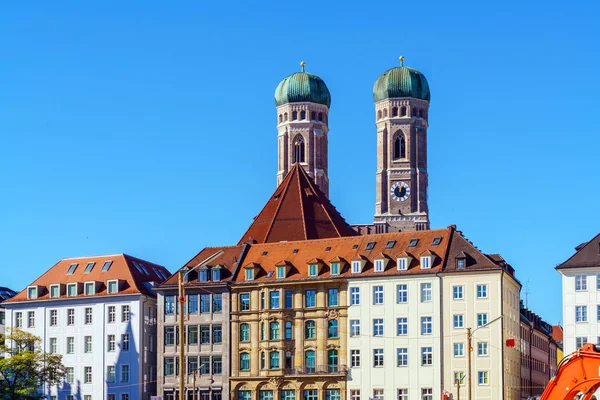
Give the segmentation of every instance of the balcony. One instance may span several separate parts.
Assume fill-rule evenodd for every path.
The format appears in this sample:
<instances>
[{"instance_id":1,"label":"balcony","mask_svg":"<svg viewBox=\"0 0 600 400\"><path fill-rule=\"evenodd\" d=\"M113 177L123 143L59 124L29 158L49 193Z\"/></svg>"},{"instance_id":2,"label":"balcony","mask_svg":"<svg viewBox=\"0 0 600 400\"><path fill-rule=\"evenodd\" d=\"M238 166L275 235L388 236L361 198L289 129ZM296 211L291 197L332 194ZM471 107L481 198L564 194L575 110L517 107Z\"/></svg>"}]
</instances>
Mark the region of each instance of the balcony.
<instances>
[{"instance_id":1,"label":"balcony","mask_svg":"<svg viewBox=\"0 0 600 400\"><path fill-rule=\"evenodd\" d=\"M303 366L305 367L291 368L283 369L283 374L287 376L310 375L337 375L344 376L348 373L348 369L346 365L320 365L312 367Z\"/></svg>"}]
</instances>

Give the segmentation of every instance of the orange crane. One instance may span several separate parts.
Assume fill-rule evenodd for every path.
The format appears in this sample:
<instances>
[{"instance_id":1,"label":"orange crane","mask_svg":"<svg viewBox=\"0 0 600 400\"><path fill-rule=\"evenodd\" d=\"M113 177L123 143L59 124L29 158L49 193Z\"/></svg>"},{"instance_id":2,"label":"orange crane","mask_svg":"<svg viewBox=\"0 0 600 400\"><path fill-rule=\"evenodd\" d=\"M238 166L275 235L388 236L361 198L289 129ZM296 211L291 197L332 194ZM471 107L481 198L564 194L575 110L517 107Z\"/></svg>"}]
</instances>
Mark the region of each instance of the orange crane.
<instances>
[{"instance_id":1,"label":"orange crane","mask_svg":"<svg viewBox=\"0 0 600 400\"><path fill-rule=\"evenodd\" d=\"M600 345L595 345L587 343L577 351L564 358L559 365L556 376L550 380L539 400L571 400L579 393L584 393L580 400L590 400L595 391L600 387Z\"/></svg>"}]
</instances>

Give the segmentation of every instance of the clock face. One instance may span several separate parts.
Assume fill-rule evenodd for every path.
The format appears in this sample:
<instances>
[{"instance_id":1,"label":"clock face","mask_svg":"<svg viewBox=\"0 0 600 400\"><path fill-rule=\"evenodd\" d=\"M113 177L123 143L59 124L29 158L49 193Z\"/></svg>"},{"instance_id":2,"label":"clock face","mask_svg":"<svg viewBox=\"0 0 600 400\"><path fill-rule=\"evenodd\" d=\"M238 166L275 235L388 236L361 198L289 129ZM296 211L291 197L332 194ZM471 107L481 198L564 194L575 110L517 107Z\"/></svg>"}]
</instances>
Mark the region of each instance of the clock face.
<instances>
[{"instance_id":1,"label":"clock face","mask_svg":"<svg viewBox=\"0 0 600 400\"><path fill-rule=\"evenodd\" d=\"M403 182L395 182L391 187L390 192L392 199L396 201L406 201L408 198L410 193L410 189L407 183Z\"/></svg>"}]
</instances>

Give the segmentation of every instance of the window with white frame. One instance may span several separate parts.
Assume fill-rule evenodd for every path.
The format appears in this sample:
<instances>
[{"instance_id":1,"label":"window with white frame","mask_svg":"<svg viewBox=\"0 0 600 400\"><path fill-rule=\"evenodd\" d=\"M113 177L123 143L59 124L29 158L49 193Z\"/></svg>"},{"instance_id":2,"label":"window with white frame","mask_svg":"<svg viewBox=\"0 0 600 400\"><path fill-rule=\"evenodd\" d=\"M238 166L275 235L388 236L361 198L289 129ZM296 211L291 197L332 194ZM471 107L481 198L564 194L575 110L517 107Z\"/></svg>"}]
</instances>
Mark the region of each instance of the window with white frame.
<instances>
[{"instance_id":1,"label":"window with white frame","mask_svg":"<svg viewBox=\"0 0 600 400\"><path fill-rule=\"evenodd\" d=\"M431 388L422 388L421 391L421 400L433 400L433 389Z\"/></svg>"},{"instance_id":2,"label":"window with white frame","mask_svg":"<svg viewBox=\"0 0 600 400\"><path fill-rule=\"evenodd\" d=\"M75 309L71 308L67 310L67 325L74 325L75 323Z\"/></svg>"},{"instance_id":3,"label":"window with white frame","mask_svg":"<svg viewBox=\"0 0 600 400\"><path fill-rule=\"evenodd\" d=\"M111 294L117 293L118 291L118 281L116 280L111 280L107 282L108 293Z\"/></svg>"},{"instance_id":4,"label":"window with white frame","mask_svg":"<svg viewBox=\"0 0 600 400\"><path fill-rule=\"evenodd\" d=\"M86 282L84 288L85 295L91 295L95 294L95 283L93 282Z\"/></svg>"},{"instance_id":5,"label":"window with white frame","mask_svg":"<svg viewBox=\"0 0 600 400\"><path fill-rule=\"evenodd\" d=\"M575 290L578 291L586 291L587 289L587 276L582 274L577 274L579 275L575 275Z\"/></svg>"},{"instance_id":6,"label":"window with white frame","mask_svg":"<svg viewBox=\"0 0 600 400\"><path fill-rule=\"evenodd\" d=\"M360 336L360 320L358 319L352 319L354 320L350 320L350 335L351 337L355 337Z\"/></svg>"},{"instance_id":7,"label":"window with white frame","mask_svg":"<svg viewBox=\"0 0 600 400\"><path fill-rule=\"evenodd\" d=\"M84 353L91 353L92 351L92 336L85 336L84 339Z\"/></svg>"},{"instance_id":8,"label":"window with white frame","mask_svg":"<svg viewBox=\"0 0 600 400\"><path fill-rule=\"evenodd\" d=\"M22 312L16 312L15 315L15 325L18 329L19 328L23 327L23 319Z\"/></svg>"},{"instance_id":9,"label":"window with white frame","mask_svg":"<svg viewBox=\"0 0 600 400\"><path fill-rule=\"evenodd\" d=\"M373 336L383 336L384 334L384 326L383 319L374 319L373 322Z\"/></svg>"},{"instance_id":10,"label":"window with white frame","mask_svg":"<svg viewBox=\"0 0 600 400\"><path fill-rule=\"evenodd\" d=\"M421 317L421 334L424 335L428 335L432 334L432 317L428 316L424 317Z\"/></svg>"},{"instance_id":11,"label":"window with white frame","mask_svg":"<svg viewBox=\"0 0 600 400\"><path fill-rule=\"evenodd\" d=\"M50 310L50 326L57 326L58 324L58 310Z\"/></svg>"},{"instance_id":12,"label":"window with white frame","mask_svg":"<svg viewBox=\"0 0 600 400\"><path fill-rule=\"evenodd\" d=\"M422 347L421 350L421 365L424 366L432 365L433 363L433 354L432 347Z\"/></svg>"},{"instance_id":13,"label":"window with white frame","mask_svg":"<svg viewBox=\"0 0 600 400\"><path fill-rule=\"evenodd\" d=\"M350 400L361 400L361 398L360 389L352 389L354 390L350 390Z\"/></svg>"},{"instance_id":14,"label":"window with white frame","mask_svg":"<svg viewBox=\"0 0 600 400\"><path fill-rule=\"evenodd\" d=\"M254 269L252 268L247 268L245 271L245 279L246 281L250 281L254 280Z\"/></svg>"},{"instance_id":15,"label":"window with white frame","mask_svg":"<svg viewBox=\"0 0 600 400\"><path fill-rule=\"evenodd\" d=\"M31 286L27 288L27 298L30 299L36 299L38 296L38 287L36 286Z\"/></svg>"},{"instance_id":16,"label":"window with white frame","mask_svg":"<svg viewBox=\"0 0 600 400\"><path fill-rule=\"evenodd\" d=\"M483 298L487 298L487 284L478 284L476 290L477 294L477 298L479 299Z\"/></svg>"},{"instance_id":17,"label":"window with white frame","mask_svg":"<svg viewBox=\"0 0 600 400\"><path fill-rule=\"evenodd\" d=\"M408 261L407 257L401 257L397 259L397 270L402 271L403 271L407 270L408 262Z\"/></svg>"},{"instance_id":18,"label":"window with white frame","mask_svg":"<svg viewBox=\"0 0 600 400\"><path fill-rule=\"evenodd\" d=\"M373 366L376 367L383 367L384 365L384 350L382 349L373 349Z\"/></svg>"},{"instance_id":19,"label":"window with white frame","mask_svg":"<svg viewBox=\"0 0 600 400\"><path fill-rule=\"evenodd\" d=\"M358 287L351 287L350 290L350 304L353 305L359 305L360 303L360 288Z\"/></svg>"},{"instance_id":20,"label":"window with white frame","mask_svg":"<svg viewBox=\"0 0 600 400\"><path fill-rule=\"evenodd\" d=\"M90 307L86 307L85 310L85 324L92 324L93 319L92 316L92 308Z\"/></svg>"},{"instance_id":21,"label":"window with white frame","mask_svg":"<svg viewBox=\"0 0 600 400\"><path fill-rule=\"evenodd\" d=\"M488 342L478 342L477 347L477 352L478 356L487 356L489 355L488 350Z\"/></svg>"},{"instance_id":22,"label":"window with white frame","mask_svg":"<svg viewBox=\"0 0 600 400\"><path fill-rule=\"evenodd\" d=\"M277 277L278 279L285 278L286 272L286 267L284 266L277 266L276 270L277 272Z\"/></svg>"},{"instance_id":23,"label":"window with white frame","mask_svg":"<svg viewBox=\"0 0 600 400\"><path fill-rule=\"evenodd\" d=\"M383 272L384 270L384 260L382 259L375 259L374 266L374 271L377 272Z\"/></svg>"},{"instance_id":24,"label":"window with white frame","mask_svg":"<svg viewBox=\"0 0 600 400\"><path fill-rule=\"evenodd\" d=\"M129 345L130 343L129 334L122 334L121 337L121 350L124 351L129 351Z\"/></svg>"},{"instance_id":25,"label":"window with white frame","mask_svg":"<svg viewBox=\"0 0 600 400\"><path fill-rule=\"evenodd\" d=\"M84 383L88 384L91 383L92 383L92 368L91 366L88 366L84 367Z\"/></svg>"},{"instance_id":26,"label":"window with white frame","mask_svg":"<svg viewBox=\"0 0 600 400\"><path fill-rule=\"evenodd\" d=\"M361 262L359 261L352 261L351 264L351 272L354 273L360 273L361 271Z\"/></svg>"},{"instance_id":27,"label":"window with white frame","mask_svg":"<svg viewBox=\"0 0 600 400\"><path fill-rule=\"evenodd\" d=\"M49 339L49 353L54 354L58 353L57 352L57 338L54 337Z\"/></svg>"},{"instance_id":28,"label":"window with white frame","mask_svg":"<svg viewBox=\"0 0 600 400\"><path fill-rule=\"evenodd\" d=\"M408 400L408 389L406 388L400 388L402 389L398 389L398 393L397 400Z\"/></svg>"},{"instance_id":29,"label":"window with white frame","mask_svg":"<svg viewBox=\"0 0 600 400\"><path fill-rule=\"evenodd\" d=\"M487 324L488 322L488 314L486 313L478 313L477 316L477 326L480 327L481 327Z\"/></svg>"},{"instance_id":30,"label":"window with white frame","mask_svg":"<svg viewBox=\"0 0 600 400\"><path fill-rule=\"evenodd\" d=\"M115 365L111 365L107 366L107 382L110 383L114 383L116 380L116 370Z\"/></svg>"},{"instance_id":31,"label":"window with white frame","mask_svg":"<svg viewBox=\"0 0 600 400\"><path fill-rule=\"evenodd\" d=\"M109 336L108 334L108 341L107 350L110 352L112 352L116 350L116 337L114 334L110 334Z\"/></svg>"},{"instance_id":32,"label":"window with white frame","mask_svg":"<svg viewBox=\"0 0 600 400\"><path fill-rule=\"evenodd\" d=\"M374 305L378 305L383 304L384 300L384 290L383 286L379 285L373 287L373 303Z\"/></svg>"},{"instance_id":33,"label":"window with white frame","mask_svg":"<svg viewBox=\"0 0 600 400\"><path fill-rule=\"evenodd\" d=\"M580 349L582 346L588 342L588 338L586 337L576 337L576 349Z\"/></svg>"},{"instance_id":34,"label":"window with white frame","mask_svg":"<svg viewBox=\"0 0 600 400\"><path fill-rule=\"evenodd\" d=\"M78 294L77 291L77 283L70 283L68 284L67 285L67 296L75 296Z\"/></svg>"},{"instance_id":35,"label":"window with white frame","mask_svg":"<svg viewBox=\"0 0 600 400\"><path fill-rule=\"evenodd\" d=\"M65 379L68 384L73 384L74 382L74 367L66 367L65 369L66 375Z\"/></svg>"},{"instance_id":36,"label":"window with white frame","mask_svg":"<svg viewBox=\"0 0 600 400\"><path fill-rule=\"evenodd\" d=\"M455 300L459 300L464 299L463 286L461 285L455 285L457 286L453 286L453 299Z\"/></svg>"},{"instance_id":37,"label":"window with white frame","mask_svg":"<svg viewBox=\"0 0 600 400\"><path fill-rule=\"evenodd\" d=\"M121 308L121 313L122 315L121 322L129 322L130 320L130 309L129 305L123 305Z\"/></svg>"},{"instance_id":38,"label":"window with white frame","mask_svg":"<svg viewBox=\"0 0 600 400\"><path fill-rule=\"evenodd\" d=\"M33 311L29 311L28 314L28 328L32 328L35 327L35 312Z\"/></svg>"},{"instance_id":39,"label":"window with white frame","mask_svg":"<svg viewBox=\"0 0 600 400\"><path fill-rule=\"evenodd\" d=\"M464 355L464 343L460 342L456 343L454 343L454 357L463 357Z\"/></svg>"},{"instance_id":40,"label":"window with white frame","mask_svg":"<svg viewBox=\"0 0 600 400\"><path fill-rule=\"evenodd\" d=\"M408 328L407 317L401 317L397 318L397 335L400 336L407 335L408 333Z\"/></svg>"},{"instance_id":41,"label":"window with white frame","mask_svg":"<svg viewBox=\"0 0 600 400\"><path fill-rule=\"evenodd\" d=\"M431 256L429 255L425 256L421 256L420 259L421 269L430 269L431 267Z\"/></svg>"},{"instance_id":42,"label":"window with white frame","mask_svg":"<svg viewBox=\"0 0 600 400\"><path fill-rule=\"evenodd\" d=\"M352 349L350 353L351 353L351 367L356 368L360 367L360 350L356 349Z\"/></svg>"},{"instance_id":43,"label":"window with white frame","mask_svg":"<svg viewBox=\"0 0 600 400\"><path fill-rule=\"evenodd\" d=\"M110 323L114 323L116 320L116 306L108 306L108 322Z\"/></svg>"},{"instance_id":44,"label":"window with white frame","mask_svg":"<svg viewBox=\"0 0 600 400\"><path fill-rule=\"evenodd\" d=\"M597 320L600 321L600 305L597 305ZM598 342L599 344L600 342L600 341Z\"/></svg>"},{"instance_id":45,"label":"window with white frame","mask_svg":"<svg viewBox=\"0 0 600 400\"><path fill-rule=\"evenodd\" d=\"M408 366L408 348L397 348L397 366L399 367L403 367Z\"/></svg>"},{"instance_id":46,"label":"window with white frame","mask_svg":"<svg viewBox=\"0 0 600 400\"><path fill-rule=\"evenodd\" d=\"M576 322L587 322L587 306L581 305L583 306L575 306L575 316Z\"/></svg>"},{"instance_id":47,"label":"window with white frame","mask_svg":"<svg viewBox=\"0 0 600 400\"><path fill-rule=\"evenodd\" d=\"M464 327L464 316L461 314L457 314L453 315L453 326L455 329L459 329Z\"/></svg>"},{"instance_id":48,"label":"window with white frame","mask_svg":"<svg viewBox=\"0 0 600 400\"><path fill-rule=\"evenodd\" d=\"M460 384L460 385L464 385L465 375L465 373L461 371L457 371L459 372L454 372L454 381L453 381L455 385Z\"/></svg>"},{"instance_id":49,"label":"window with white frame","mask_svg":"<svg viewBox=\"0 0 600 400\"><path fill-rule=\"evenodd\" d=\"M489 383L489 372L487 371L478 371L478 385L488 385Z\"/></svg>"},{"instance_id":50,"label":"window with white frame","mask_svg":"<svg viewBox=\"0 0 600 400\"><path fill-rule=\"evenodd\" d=\"M50 285L50 297L55 298L59 297L60 295L60 285L56 284L52 284L54 285Z\"/></svg>"},{"instance_id":51,"label":"window with white frame","mask_svg":"<svg viewBox=\"0 0 600 400\"><path fill-rule=\"evenodd\" d=\"M384 389L373 389L373 399L376 400L383 400L384 398Z\"/></svg>"},{"instance_id":52,"label":"window with white frame","mask_svg":"<svg viewBox=\"0 0 600 400\"><path fill-rule=\"evenodd\" d=\"M432 284L430 283L421 283L420 287L421 289L421 302L431 302L432 300Z\"/></svg>"},{"instance_id":53,"label":"window with white frame","mask_svg":"<svg viewBox=\"0 0 600 400\"><path fill-rule=\"evenodd\" d=\"M397 292L397 303L407 303L408 301L408 289L406 284L399 284L396 286Z\"/></svg>"}]
</instances>

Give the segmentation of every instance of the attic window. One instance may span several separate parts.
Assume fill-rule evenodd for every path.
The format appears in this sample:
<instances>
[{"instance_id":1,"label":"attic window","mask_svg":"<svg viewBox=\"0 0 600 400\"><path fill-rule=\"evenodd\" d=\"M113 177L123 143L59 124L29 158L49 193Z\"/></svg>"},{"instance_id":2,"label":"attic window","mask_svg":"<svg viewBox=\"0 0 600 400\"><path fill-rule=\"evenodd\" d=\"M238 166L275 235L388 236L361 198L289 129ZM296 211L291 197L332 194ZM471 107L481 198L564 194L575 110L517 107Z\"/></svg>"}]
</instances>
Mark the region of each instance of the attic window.
<instances>
[{"instance_id":1,"label":"attic window","mask_svg":"<svg viewBox=\"0 0 600 400\"><path fill-rule=\"evenodd\" d=\"M366 247L365 250L372 250L374 247L376 243L377 242L369 242Z\"/></svg>"},{"instance_id":2,"label":"attic window","mask_svg":"<svg viewBox=\"0 0 600 400\"><path fill-rule=\"evenodd\" d=\"M262 256L266 256L268 253L268 251L263 251L261 255Z\"/></svg>"},{"instance_id":3,"label":"attic window","mask_svg":"<svg viewBox=\"0 0 600 400\"><path fill-rule=\"evenodd\" d=\"M245 279L246 281L250 281L254 280L254 269L252 268L247 268L245 271Z\"/></svg>"},{"instance_id":4,"label":"attic window","mask_svg":"<svg viewBox=\"0 0 600 400\"><path fill-rule=\"evenodd\" d=\"M84 285L84 291L85 295L91 295L95 294L95 282L86 282Z\"/></svg>"},{"instance_id":5,"label":"attic window","mask_svg":"<svg viewBox=\"0 0 600 400\"><path fill-rule=\"evenodd\" d=\"M110 294L117 293L118 291L118 281L116 280L109 280L107 283L107 292Z\"/></svg>"},{"instance_id":6,"label":"attic window","mask_svg":"<svg viewBox=\"0 0 600 400\"><path fill-rule=\"evenodd\" d=\"M286 274L286 267L284 266L277 266L277 276L275 276L279 279L285 278Z\"/></svg>"},{"instance_id":7,"label":"attic window","mask_svg":"<svg viewBox=\"0 0 600 400\"><path fill-rule=\"evenodd\" d=\"M432 245L439 245L441 243L442 237L437 236L439 237L434 237L433 242L432 240Z\"/></svg>"},{"instance_id":8,"label":"attic window","mask_svg":"<svg viewBox=\"0 0 600 400\"><path fill-rule=\"evenodd\" d=\"M388 249L390 249L394 247L396 243L396 240L389 240L387 243L385 248Z\"/></svg>"},{"instance_id":9,"label":"attic window","mask_svg":"<svg viewBox=\"0 0 600 400\"><path fill-rule=\"evenodd\" d=\"M420 258L421 264L421 269L430 269L431 267L431 256L429 255L425 256L421 256L421 260Z\"/></svg>"},{"instance_id":10,"label":"attic window","mask_svg":"<svg viewBox=\"0 0 600 400\"><path fill-rule=\"evenodd\" d=\"M294 254L298 253L299 249L294 249L293 252Z\"/></svg>"},{"instance_id":11,"label":"attic window","mask_svg":"<svg viewBox=\"0 0 600 400\"><path fill-rule=\"evenodd\" d=\"M203 268L198 270L198 281L200 282L204 282L208 281L208 270L205 268Z\"/></svg>"},{"instance_id":12,"label":"attic window","mask_svg":"<svg viewBox=\"0 0 600 400\"><path fill-rule=\"evenodd\" d=\"M67 274L68 275L72 275L75 271L78 265L79 264L71 264L68 269Z\"/></svg>"},{"instance_id":13,"label":"attic window","mask_svg":"<svg viewBox=\"0 0 600 400\"><path fill-rule=\"evenodd\" d=\"M382 259L376 259L374 263L374 271L377 272L383 272L384 270L384 260Z\"/></svg>"},{"instance_id":14,"label":"attic window","mask_svg":"<svg viewBox=\"0 0 600 400\"><path fill-rule=\"evenodd\" d=\"M67 296L76 296L78 293L78 287L77 289L78 284L76 283L70 283L68 284L67 285Z\"/></svg>"},{"instance_id":15,"label":"attic window","mask_svg":"<svg viewBox=\"0 0 600 400\"><path fill-rule=\"evenodd\" d=\"M212 281L220 281L221 279L221 267L216 267L211 270L212 277Z\"/></svg>"},{"instance_id":16,"label":"attic window","mask_svg":"<svg viewBox=\"0 0 600 400\"><path fill-rule=\"evenodd\" d=\"M108 260L110 261L105 261L102 267L101 272L105 272L108 271L112 264L112 261Z\"/></svg>"},{"instance_id":17,"label":"attic window","mask_svg":"<svg viewBox=\"0 0 600 400\"><path fill-rule=\"evenodd\" d=\"M338 262L332 262L331 265L330 271L331 275L339 275L340 267L340 263Z\"/></svg>"},{"instance_id":18,"label":"attic window","mask_svg":"<svg viewBox=\"0 0 600 400\"><path fill-rule=\"evenodd\" d=\"M331 246L330 248L329 246L325 248L325 251L330 251L331 250Z\"/></svg>"},{"instance_id":19,"label":"attic window","mask_svg":"<svg viewBox=\"0 0 600 400\"><path fill-rule=\"evenodd\" d=\"M272 277L273 275L273 271L269 271L266 276L268 278Z\"/></svg>"},{"instance_id":20,"label":"attic window","mask_svg":"<svg viewBox=\"0 0 600 400\"><path fill-rule=\"evenodd\" d=\"M406 257L399 257L397 260L397 270L402 271L407 270L408 262L408 258Z\"/></svg>"},{"instance_id":21,"label":"attic window","mask_svg":"<svg viewBox=\"0 0 600 400\"><path fill-rule=\"evenodd\" d=\"M317 264L309 264L309 276L317 276L318 268L317 269Z\"/></svg>"},{"instance_id":22,"label":"attic window","mask_svg":"<svg viewBox=\"0 0 600 400\"><path fill-rule=\"evenodd\" d=\"M140 263L140 265L139 263L140 267L145 275L149 275L149 273L145 266L144 265Z\"/></svg>"},{"instance_id":23,"label":"attic window","mask_svg":"<svg viewBox=\"0 0 600 400\"><path fill-rule=\"evenodd\" d=\"M362 269L361 261L355 260L357 261L352 261L352 271L350 271L354 274L355 273L360 273Z\"/></svg>"},{"instance_id":24,"label":"attic window","mask_svg":"<svg viewBox=\"0 0 600 400\"><path fill-rule=\"evenodd\" d=\"M95 262L88 262L86 266L84 272L85 273L90 273L95 265Z\"/></svg>"},{"instance_id":25,"label":"attic window","mask_svg":"<svg viewBox=\"0 0 600 400\"><path fill-rule=\"evenodd\" d=\"M466 262L465 258L458 258L456 261L456 265L457 269L464 269L466 265Z\"/></svg>"},{"instance_id":26,"label":"attic window","mask_svg":"<svg viewBox=\"0 0 600 400\"><path fill-rule=\"evenodd\" d=\"M31 286L27 288L27 298L30 299L36 299L38 296L38 287L36 286Z\"/></svg>"},{"instance_id":27,"label":"attic window","mask_svg":"<svg viewBox=\"0 0 600 400\"><path fill-rule=\"evenodd\" d=\"M60 285L58 284L54 284L50 285L50 297L55 298L59 297L60 295Z\"/></svg>"},{"instance_id":28,"label":"attic window","mask_svg":"<svg viewBox=\"0 0 600 400\"><path fill-rule=\"evenodd\" d=\"M408 247L416 247L419 241L419 239L418 238L414 238L410 240Z\"/></svg>"},{"instance_id":29,"label":"attic window","mask_svg":"<svg viewBox=\"0 0 600 400\"><path fill-rule=\"evenodd\" d=\"M358 244L354 244L352 248L353 249L357 249L358 248Z\"/></svg>"}]
</instances>

